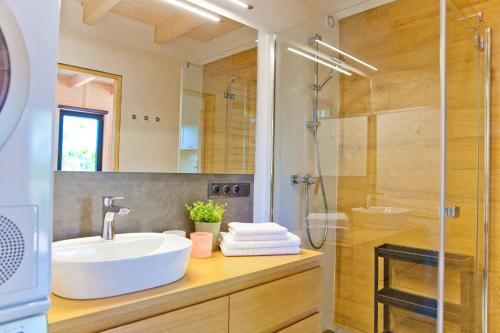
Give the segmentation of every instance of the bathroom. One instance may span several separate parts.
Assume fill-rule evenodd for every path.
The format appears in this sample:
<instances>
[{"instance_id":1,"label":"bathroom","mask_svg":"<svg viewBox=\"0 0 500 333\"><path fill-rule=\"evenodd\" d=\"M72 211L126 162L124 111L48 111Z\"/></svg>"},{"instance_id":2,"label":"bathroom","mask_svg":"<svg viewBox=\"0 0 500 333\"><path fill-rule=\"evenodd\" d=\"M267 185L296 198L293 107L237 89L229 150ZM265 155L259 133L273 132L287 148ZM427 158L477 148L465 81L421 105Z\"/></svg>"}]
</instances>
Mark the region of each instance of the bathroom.
<instances>
[{"instance_id":1,"label":"bathroom","mask_svg":"<svg viewBox=\"0 0 500 333\"><path fill-rule=\"evenodd\" d=\"M496 53L495 28L500 25L499 0L60 0L0 0L0 187L0 256L0 332L259 332L500 332L496 235L497 181Z\"/></svg>"}]
</instances>

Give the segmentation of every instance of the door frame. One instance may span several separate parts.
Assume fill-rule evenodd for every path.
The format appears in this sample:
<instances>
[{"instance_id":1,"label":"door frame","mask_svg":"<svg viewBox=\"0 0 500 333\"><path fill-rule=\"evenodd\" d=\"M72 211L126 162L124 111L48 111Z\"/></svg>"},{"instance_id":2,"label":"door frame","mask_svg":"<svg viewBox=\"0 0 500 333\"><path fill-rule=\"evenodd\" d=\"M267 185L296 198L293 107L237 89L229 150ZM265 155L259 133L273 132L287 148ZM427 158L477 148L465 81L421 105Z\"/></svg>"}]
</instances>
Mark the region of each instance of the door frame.
<instances>
[{"instance_id":1,"label":"door frame","mask_svg":"<svg viewBox=\"0 0 500 333\"><path fill-rule=\"evenodd\" d=\"M122 98L122 75L110 73L78 66L62 63L58 63L58 69L77 73L106 78L114 80L113 103L113 114L114 122L113 127L114 131L113 140L113 172L119 172L120 150L120 136L121 120Z\"/></svg>"}]
</instances>

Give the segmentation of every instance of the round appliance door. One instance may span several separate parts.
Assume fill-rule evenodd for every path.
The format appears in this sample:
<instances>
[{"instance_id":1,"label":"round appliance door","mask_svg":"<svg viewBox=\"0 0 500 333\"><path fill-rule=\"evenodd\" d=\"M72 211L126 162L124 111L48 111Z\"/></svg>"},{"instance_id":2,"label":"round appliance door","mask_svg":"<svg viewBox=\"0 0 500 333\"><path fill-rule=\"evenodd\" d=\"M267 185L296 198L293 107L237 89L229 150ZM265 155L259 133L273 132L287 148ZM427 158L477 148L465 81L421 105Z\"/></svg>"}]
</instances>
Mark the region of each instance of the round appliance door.
<instances>
[{"instance_id":1,"label":"round appliance door","mask_svg":"<svg viewBox=\"0 0 500 333\"><path fill-rule=\"evenodd\" d=\"M23 36L14 16L5 1L0 0L0 148L3 146L14 130L25 108L26 103L29 91L29 65L26 47Z\"/></svg>"}]
</instances>

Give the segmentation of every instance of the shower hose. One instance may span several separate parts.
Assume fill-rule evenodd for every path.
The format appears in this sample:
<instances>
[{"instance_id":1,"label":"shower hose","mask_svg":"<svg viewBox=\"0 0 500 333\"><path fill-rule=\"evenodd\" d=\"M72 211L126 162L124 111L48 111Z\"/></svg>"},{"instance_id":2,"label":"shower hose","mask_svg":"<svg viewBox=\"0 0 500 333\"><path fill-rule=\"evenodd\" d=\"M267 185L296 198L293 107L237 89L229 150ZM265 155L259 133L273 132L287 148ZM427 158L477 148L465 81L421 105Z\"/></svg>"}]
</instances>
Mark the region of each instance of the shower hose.
<instances>
[{"instance_id":1,"label":"shower hose","mask_svg":"<svg viewBox=\"0 0 500 333\"><path fill-rule=\"evenodd\" d=\"M308 240L311 245L314 249L318 249L322 248L326 241L328 234L328 205L321 167L319 152L318 133L318 126L314 126L313 130L314 152L315 162L318 173L319 184L323 200L324 210L324 221L322 237L321 241L317 243L312 239L310 222L308 216L309 218L309 188L311 184L308 182L305 183L305 215L306 231Z\"/></svg>"}]
</instances>

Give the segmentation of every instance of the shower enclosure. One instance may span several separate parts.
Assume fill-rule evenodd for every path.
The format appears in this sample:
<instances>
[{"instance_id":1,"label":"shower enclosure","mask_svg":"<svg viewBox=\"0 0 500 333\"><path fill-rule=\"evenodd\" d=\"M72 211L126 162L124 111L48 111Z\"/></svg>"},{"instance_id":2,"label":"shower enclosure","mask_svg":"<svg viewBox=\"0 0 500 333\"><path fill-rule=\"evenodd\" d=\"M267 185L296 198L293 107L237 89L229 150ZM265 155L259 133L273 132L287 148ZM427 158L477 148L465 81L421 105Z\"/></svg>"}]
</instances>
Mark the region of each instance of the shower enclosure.
<instances>
[{"instance_id":1,"label":"shower enclosure","mask_svg":"<svg viewBox=\"0 0 500 333\"><path fill-rule=\"evenodd\" d=\"M322 17L279 33L276 41L275 120L273 220L302 235L303 245L323 251L325 256L325 277L323 315L323 328L338 332L487 332L487 286L489 138L489 34L487 15L463 0L397 0L393 1L362 1L346 8L333 8Z\"/></svg>"},{"instance_id":2,"label":"shower enclosure","mask_svg":"<svg viewBox=\"0 0 500 333\"><path fill-rule=\"evenodd\" d=\"M214 61L201 66L186 64L182 70L182 95L180 129L179 172L201 173L254 174L256 101L257 73L256 61L257 57L256 47Z\"/></svg>"}]
</instances>

